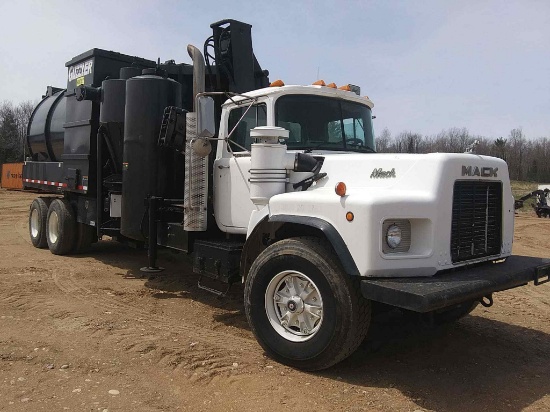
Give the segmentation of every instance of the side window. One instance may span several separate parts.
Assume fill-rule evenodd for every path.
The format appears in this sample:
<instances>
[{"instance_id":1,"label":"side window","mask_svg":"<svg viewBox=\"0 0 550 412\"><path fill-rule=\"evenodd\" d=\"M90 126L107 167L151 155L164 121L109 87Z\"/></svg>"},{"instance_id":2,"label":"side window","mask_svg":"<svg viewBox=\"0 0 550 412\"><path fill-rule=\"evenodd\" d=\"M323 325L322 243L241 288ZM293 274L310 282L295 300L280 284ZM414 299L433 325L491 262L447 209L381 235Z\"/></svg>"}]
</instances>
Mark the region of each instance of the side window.
<instances>
[{"instance_id":1,"label":"side window","mask_svg":"<svg viewBox=\"0 0 550 412\"><path fill-rule=\"evenodd\" d=\"M238 107L231 110L229 114L228 125L228 133L232 131L237 126L236 130L232 134L228 144L231 145L231 150L235 152L243 152L245 147L247 151L250 150L251 146L250 130L258 126L266 126L267 112L266 104L259 104L251 107L240 122L239 121L249 106Z\"/></svg>"}]
</instances>

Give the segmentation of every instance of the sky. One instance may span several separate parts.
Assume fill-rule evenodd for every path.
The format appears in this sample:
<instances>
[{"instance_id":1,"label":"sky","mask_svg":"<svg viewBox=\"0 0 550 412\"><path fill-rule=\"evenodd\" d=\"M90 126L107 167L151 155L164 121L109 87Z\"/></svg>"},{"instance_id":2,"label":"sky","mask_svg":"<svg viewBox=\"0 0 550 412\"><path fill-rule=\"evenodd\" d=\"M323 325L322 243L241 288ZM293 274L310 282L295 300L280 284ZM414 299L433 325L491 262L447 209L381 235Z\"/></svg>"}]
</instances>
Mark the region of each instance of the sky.
<instances>
[{"instance_id":1,"label":"sky","mask_svg":"<svg viewBox=\"0 0 550 412\"><path fill-rule=\"evenodd\" d=\"M378 133L387 127L394 135L407 130L431 136L451 127L465 127L473 134L495 138L508 136L511 129L521 127L528 138L550 137L550 1L546 0L378 1L282 1L226 1L114 0L108 1L0 0L0 101L38 101L48 85L66 87L67 70L64 64L75 56L94 47L147 58L190 63L185 47L190 43L202 48L205 39L211 35L210 23L229 17L251 24L254 52L261 66L270 71L270 80L281 79L287 84L310 84L320 78L338 85L352 83L360 86L362 95L368 95L374 103L375 127Z\"/></svg>"}]
</instances>

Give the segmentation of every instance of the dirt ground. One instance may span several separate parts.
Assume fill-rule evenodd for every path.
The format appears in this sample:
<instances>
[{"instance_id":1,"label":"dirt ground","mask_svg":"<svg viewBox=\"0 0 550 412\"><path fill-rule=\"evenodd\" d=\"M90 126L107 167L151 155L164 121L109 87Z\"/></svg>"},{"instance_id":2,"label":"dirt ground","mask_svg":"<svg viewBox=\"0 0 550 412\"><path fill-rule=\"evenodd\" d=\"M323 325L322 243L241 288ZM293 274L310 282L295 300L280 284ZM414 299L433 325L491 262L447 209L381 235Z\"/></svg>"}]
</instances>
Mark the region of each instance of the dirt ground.
<instances>
[{"instance_id":1,"label":"dirt ground","mask_svg":"<svg viewBox=\"0 0 550 412\"><path fill-rule=\"evenodd\" d=\"M374 323L365 342L351 358L321 373L304 373L278 364L266 357L249 330L243 311L242 288L238 284L223 301L199 289L189 262L179 254L163 253L160 260L166 271L146 277L138 269L146 264L146 254L107 240L97 243L89 254L68 257L33 248L28 237L28 207L35 195L0 190L0 410L4 411L249 411L307 410L330 411L386 410L391 411L550 411L550 285L529 286L496 294L493 308L478 307L471 315L451 326L434 330L398 317L390 317ZM538 219L534 215L521 214L516 220L515 254L549 257L550 219Z\"/></svg>"}]
</instances>

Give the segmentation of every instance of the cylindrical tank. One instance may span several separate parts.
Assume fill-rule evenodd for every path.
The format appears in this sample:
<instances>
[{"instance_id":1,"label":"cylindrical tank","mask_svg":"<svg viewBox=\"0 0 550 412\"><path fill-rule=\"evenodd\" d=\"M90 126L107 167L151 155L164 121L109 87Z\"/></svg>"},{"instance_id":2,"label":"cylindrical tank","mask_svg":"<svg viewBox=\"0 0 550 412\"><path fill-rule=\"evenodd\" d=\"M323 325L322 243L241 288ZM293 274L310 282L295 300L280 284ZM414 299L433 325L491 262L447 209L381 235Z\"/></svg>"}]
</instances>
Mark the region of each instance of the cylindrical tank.
<instances>
[{"instance_id":1,"label":"cylindrical tank","mask_svg":"<svg viewBox=\"0 0 550 412\"><path fill-rule=\"evenodd\" d=\"M121 233L126 237L137 240L145 240L142 231L142 222L146 222L145 214L146 210L145 199L149 196L160 196L165 192L166 176L164 171L169 170L164 163L172 156L171 152L164 153L157 143L164 111L167 106L173 106L182 107L182 87L180 83L170 79L153 75L144 75L132 78L126 81L126 100L124 132L122 204ZM162 167L157 166L162 163Z\"/></svg>"},{"instance_id":2,"label":"cylindrical tank","mask_svg":"<svg viewBox=\"0 0 550 412\"><path fill-rule=\"evenodd\" d=\"M125 115L125 104L126 80L120 79L110 79L102 81L101 94L100 121L102 128L102 132L100 137L104 138L110 156L115 165L115 170L120 173L122 166L123 140L123 135Z\"/></svg>"},{"instance_id":3,"label":"cylindrical tank","mask_svg":"<svg viewBox=\"0 0 550 412\"><path fill-rule=\"evenodd\" d=\"M127 80L133 77L140 76L142 73L142 68L136 67L124 67L120 69L120 79Z\"/></svg>"},{"instance_id":4,"label":"cylindrical tank","mask_svg":"<svg viewBox=\"0 0 550 412\"><path fill-rule=\"evenodd\" d=\"M27 132L27 145L32 158L37 161L60 161L64 150L64 130L63 126L66 116L66 99L64 95L65 90L61 90L51 95L45 97L34 110L29 121Z\"/></svg>"},{"instance_id":5,"label":"cylindrical tank","mask_svg":"<svg viewBox=\"0 0 550 412\"><path fill-rule=\"evenodd\" d=\"M118 122L123 123L125 115L126 80L120 79L110 79L102 81L102 92L100 112L100 123Z\"/></svg>"}]
</instances>

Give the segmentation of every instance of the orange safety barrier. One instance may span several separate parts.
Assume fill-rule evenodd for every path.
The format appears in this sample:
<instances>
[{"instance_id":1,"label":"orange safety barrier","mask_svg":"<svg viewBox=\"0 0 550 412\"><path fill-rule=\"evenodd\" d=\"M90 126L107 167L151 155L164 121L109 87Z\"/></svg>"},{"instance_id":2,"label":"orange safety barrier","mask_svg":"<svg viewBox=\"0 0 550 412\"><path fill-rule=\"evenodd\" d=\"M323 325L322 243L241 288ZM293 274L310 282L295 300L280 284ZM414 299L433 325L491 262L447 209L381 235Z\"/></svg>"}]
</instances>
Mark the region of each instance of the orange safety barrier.
<instances>
[{"instance_id":1,"label":"orange safety barrier","mask_svg":"<svg viewBox=\"0 0 550 412\"><path fill-rule=\"evenodd\" d=\"M2 172L0 178L0 185L2 188L15 189L23 189L23 179L22 177L23 163L6 163L2 165Z\"/></svg>"}]
</instances>

